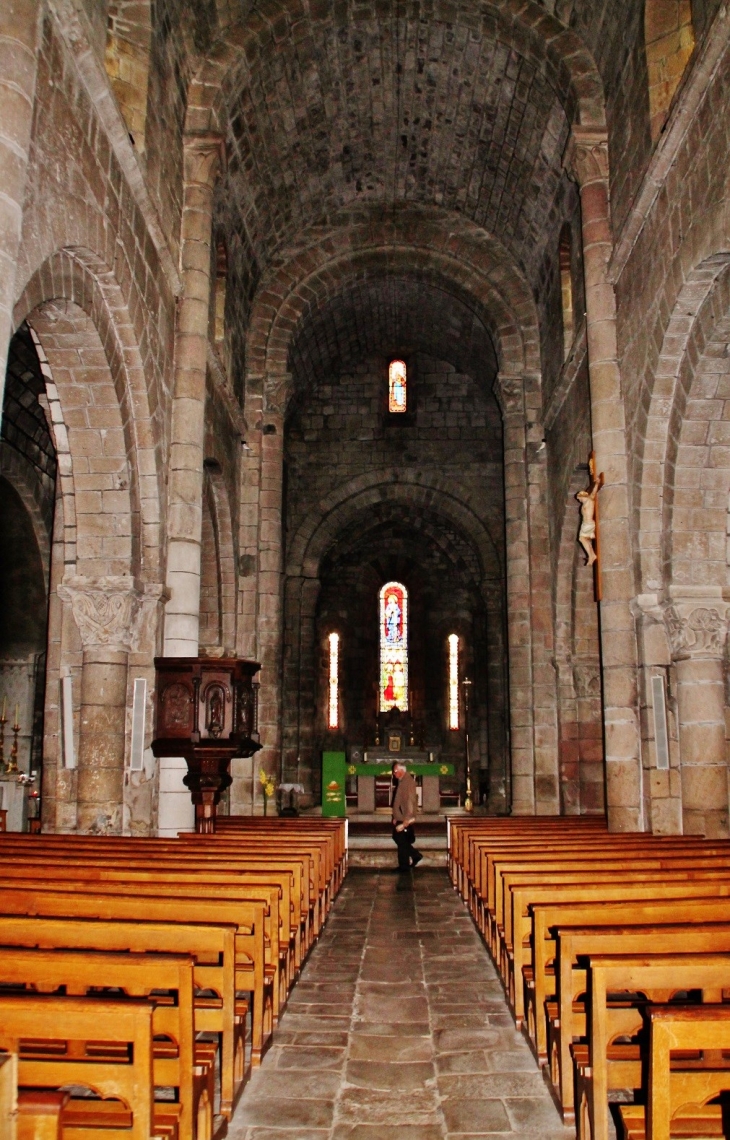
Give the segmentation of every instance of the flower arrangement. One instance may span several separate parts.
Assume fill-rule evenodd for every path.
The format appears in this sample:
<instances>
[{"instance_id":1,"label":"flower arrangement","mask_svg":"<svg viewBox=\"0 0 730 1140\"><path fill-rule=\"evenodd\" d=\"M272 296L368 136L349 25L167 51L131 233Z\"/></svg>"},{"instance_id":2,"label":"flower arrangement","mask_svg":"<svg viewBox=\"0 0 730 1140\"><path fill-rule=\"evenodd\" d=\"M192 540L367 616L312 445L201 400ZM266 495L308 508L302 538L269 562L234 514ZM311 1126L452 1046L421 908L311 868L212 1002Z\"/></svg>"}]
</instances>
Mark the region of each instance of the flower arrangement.
<instances>
[{"instance_id":1,"label":"flower arrangement","mask_svg":"<svg viewBox=\"0 0 730 1140\"><path fill-rule=\"evenodd\" d=\"M274 796L276 789L276 785L272 777L267 774L265 769L261 768L259 774L259 781L262 787L264 807L264 816L267 816L267 811L268 799Z\"/></svg>"}]
</instances>

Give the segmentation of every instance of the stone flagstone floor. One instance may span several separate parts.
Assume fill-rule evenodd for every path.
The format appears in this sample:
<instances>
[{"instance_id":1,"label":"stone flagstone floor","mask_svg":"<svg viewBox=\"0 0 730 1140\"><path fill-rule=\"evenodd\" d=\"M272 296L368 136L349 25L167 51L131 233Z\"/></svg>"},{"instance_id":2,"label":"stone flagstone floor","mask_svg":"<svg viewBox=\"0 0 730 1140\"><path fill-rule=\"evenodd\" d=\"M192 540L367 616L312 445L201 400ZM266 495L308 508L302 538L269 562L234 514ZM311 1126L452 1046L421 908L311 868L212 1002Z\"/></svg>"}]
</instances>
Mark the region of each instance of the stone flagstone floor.
<instances>
[{"instance_id":1,"label":"stone flagstone floor","mask_svg":"<svg viewBox=\"0 0 730 1140\"><path fill-rule=\"evenodd\" d=\"M526 1140L570 1140L575 1131L564 1129L528 1047L513 1026L496 973L466 911L443 870L420 870L411 875L353 870L349 874L321 938L292 993L273 1045L243 1094L228 1132L230 1140L441 1140L452 1138L520 1137Z\"/></svg>"}]
</instances>

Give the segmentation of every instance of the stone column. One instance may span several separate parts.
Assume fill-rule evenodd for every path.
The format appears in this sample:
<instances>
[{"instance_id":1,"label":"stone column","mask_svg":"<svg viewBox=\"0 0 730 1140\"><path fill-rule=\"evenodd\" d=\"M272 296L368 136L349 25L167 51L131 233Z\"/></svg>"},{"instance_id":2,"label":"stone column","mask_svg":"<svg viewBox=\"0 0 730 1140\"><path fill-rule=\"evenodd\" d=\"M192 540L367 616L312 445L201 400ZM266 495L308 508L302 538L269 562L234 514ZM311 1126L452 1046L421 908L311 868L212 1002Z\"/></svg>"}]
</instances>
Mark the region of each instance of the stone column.
<instances>
[{"instance_id":1,"label":"stone column","mask_svg":"<svg viewBox=\"0 0 730 1140\"><path fill-rule=\"evenodd\" d=\"M675 600L665 608L665 617L676 675L681 776L683 834L704 834L710 837L727 837L730 833L728 822L728 782L726 742L724 683L724 658L727 624L727 605L719 598L709 597L705 599L684 597Z\"/></svg>"},{"instance_id":2,"label":"stone column","mask_svg":"<svg viewBox=\"0 0 730 1140\"><path fill-rule=\"evenodd\" d=\"M2 111L0 118L0 419L2 410L8 346L12 329L12 315L15 298L16 267L20 243L37 69L37 54L40 21L38 0L8 0L0 6L0 104Z\"/></svg>"},{"instance_id":3,"label":"stone column","mask_svg":"<svg viewBox=\"0 0 730 1140\"><path fill-rule=\"evenodd\" d=\"M221 139L215 135L187 136L184 147L184 191L181 250L183 293L178 313L175 347L175 382L172 418L168 504L168 540L167 583L169 598L166 606L164 652L166 656L197 656L199 639L200 576L206 376L211 277L211 248L213 192L223 153Z\"/></svg>"},{"instance_id":4,"label":"stone column","mask_svg":"<svg viewBox=\"0 0 730 1140\"><path fill-rule=\"evenodd\" d=\"M495 384L495 391L503 416L506 548L507 619L508 637L511 791L511 807L513 815L530 815L535 813L535 770L533 740L533 693L530 600L529 536L527 499L528 493L525 464L526 444L523 378L500 375Z\"/></svg>"},{"instance_id":5,"label":"stone column","mask_svg":"<svg viewBox=\"0 0 730 1140\"><path fill-rule=\"evenodd\" d=\"M284 414L290 389L290 376L267 377L262 428L259 508L258 513L258 558L256 652L261 665L259 699L259 727L262 749L257 755L258 764L278 779L281 773L281 701L283 657L283 492Z\"/></svg>"},{"instance_id":6,"label":"stone column","mask_svg":"<svg viewBox=\"0 0 730 1140\"><path fill-rule=\"evenodd\" d=\"M574 125L567 159L580 186L592 429L597 470L604 473L605 484L600 494L601 562L603 597L600 607L603 682L607 813L611 831L640 831L645 827L642 799L640 733L637 686L637 643L630 601L633 596L625 416L617 349L615 294L606 269L613 249L609 199L608 145L605 131Z\"/></svg>"},{"instance_id":7,"label":"stone column","mask_svg":"<svg viewBox=\"0 0 730 1140\"><path fill-rule=\"evenodd\" d=\"M538 418L539 384L535 377L499 375L494 388L503 414L505 484L506 555L512 784L512 814L550 814L559 811L557 716L557 700L549 574L545 553L548 547L545 468L537 450L543 434Z\"/></svg>"},{"instance_id":8,"label":"stone column","mask_svg":"<svg viewBox=\"0 0 730 1140\"><path fill-rule=\"evenodd\" d=\"M57 590L62 599L70 603L83 645L78 766L77 830L82 833L120 834L122 830L126 707L128 658L138 600L133 580L120 576L93 578L74 576L65 580Z\"/></svg>"},{"instance_id":9,"label":"stone column","mask_svg":"<svg viewBox=\"0 0 730 1140\"><path fill-rule=\"evenodd\" d=\"M502 582L488 582L482 588L487 610L487 698L489 789L488 810L490 814L505 815L509 807L509 788L508 757L506 745L507 716L505 650L504 588Z\"/></svg>"}]
</instances>

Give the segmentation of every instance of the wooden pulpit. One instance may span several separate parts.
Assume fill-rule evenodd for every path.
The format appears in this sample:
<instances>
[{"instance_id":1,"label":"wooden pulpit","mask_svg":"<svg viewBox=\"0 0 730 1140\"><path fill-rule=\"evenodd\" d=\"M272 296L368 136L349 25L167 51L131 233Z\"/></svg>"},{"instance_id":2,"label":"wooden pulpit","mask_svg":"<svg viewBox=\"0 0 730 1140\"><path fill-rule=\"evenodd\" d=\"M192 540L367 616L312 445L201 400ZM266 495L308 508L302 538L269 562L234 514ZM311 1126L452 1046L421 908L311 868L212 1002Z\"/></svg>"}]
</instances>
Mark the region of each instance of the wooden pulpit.
<instances>
[{"instance_id":1,"label":"wooden pulpit","mask_svg":"<svg viewBox=\"0 0 730 1140\"><path fill-rule=\"evenodd\" d=\"M191 792L196 814L196 831L207 833L215 832L216 809L222 793L232 782L229 770L230 761L235 757L249 757L261 748L258 731L258 685L253 678L260 668L259 663L245 659L196 657L192 658L155 658L156 680L155 737L151 745L154 756L183 756L189 770L184 782Z\"/></svg>"}]
</instances>

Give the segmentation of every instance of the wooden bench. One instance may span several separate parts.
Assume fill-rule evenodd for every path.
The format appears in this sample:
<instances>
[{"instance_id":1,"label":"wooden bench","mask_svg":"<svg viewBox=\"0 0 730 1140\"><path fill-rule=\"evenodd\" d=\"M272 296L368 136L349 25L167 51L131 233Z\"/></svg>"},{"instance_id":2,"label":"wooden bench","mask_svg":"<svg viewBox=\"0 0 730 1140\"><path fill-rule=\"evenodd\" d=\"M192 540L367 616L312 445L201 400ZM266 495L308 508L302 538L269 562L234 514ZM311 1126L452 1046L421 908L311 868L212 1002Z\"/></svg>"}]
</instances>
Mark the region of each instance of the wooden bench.
<instances>
[{"instance_id":1,"label":"wooden bench","mask_svg":"<svg viewBox=\"0 0 730 1140\"><path fill-rule=\"evenodd\" d=\"M701 1006L681 1007L668 1005L648 1009L649 1033L648 1081L645 1089L646 1105L625 1105L620 1110L626 1140L669 1140L672 1133L687 1139L726 1136L722 1105L707 1105L708 1101L730 1090L730 1069L705 1069L691 1073L680 1067L670 1065L672 1052L698 1050L720 1053L730 1050L730 1006Z\"/></svg>"},{"instance_id":2,"label":"wooden bench","mask_svg":"<svg viewBox=\"0 0 730 1140\"><path fill-rule=\"evenodd\" d=\"M278 1019L282 987L282 957L287 959L289 951L289 927L287 922L285 943L282 949L278 888L273 885L257 886L234 876L207 877L203 878L183 871L150 871L103 869L93 866L76 867L65 864L52 873L49 868L1 868L5 884L19 889L41 885L66 890L72 887L82 892L90 890L113 894L121 889L140 898L158 895L167 884L170 893L180 898L194 898L260 901L264 904L264 929L265 943L264 968L267 987L265 1006L270 1002L271 1018L264 1026L269 1033Z\"/></svg>"},{"instance_id":3,"label":"wooden bench","mask_svg":"<svg viewBox=\"0 0 730 1140\"><path fill-rule=\"evenodd\" d=\"M278 855L250 857L238 855L218 858L209 853L203 855L171 843L169 847L148 846L148 841L110 839L92 848L75 844L72 836L67 843L49 844L43 841L33 853L32 864L23 859L23 869L32 869L34 873L44 869L59 870L60 865L95 869L133 868L141 871L156 869L185 874L192 881L228 882L232 879L260 884L269 882L276 885L281 894L280 919L281 941L290 943L284 970L284 981L287 987L291 985L301 965L303 949L306 945L310 903L309 880L305 874L304 859L285 859ZM0 867L18 868L18 852L0 843Z\"/></svg>"},{"instance_id":4,"label":"wooden bench","mask_svg":"<svg viewBox=\"0 0 730 1140\"><path fill-rule=\"evenodd\" d=\"M584 996L588 985L588 974L584 964L589 956L639 956L646 953L648 947L657 954L680 954L730 953L730 923L689 922L685 924L632 924L629 912L625 926L559 926L555 932L555 971L560 977L560 990L557 994L554 984L545 1001L545 1015L549 1074L565 1120L571 1120L576 1099L574 1084L574 1068L570 1061L572 1043L587 1041L587 1022Z\"/></svg>"},{"instance_id":5,"label":"wooden bench","mask_svg":"<svg viewBox=\"0 0 730 1140\"><path fill-rule=\"evenodd\" d=\"M567 927L613 928L637 926L676 925L678 903L671 899L624 899L616 901L544 903L532 907L534 951L534 974L535 992L544 995L547 988L560 996L572 990L572 971L574 963L569 955L562 956L555 964L555 978L548 977L547 968L556 958L557 948L552 933ZM574 1013L572 1003L566 1000L561 1006L558 1044L560 1075L560 1101L565 1121L573 1121L574 1103L570 1046L580 1027L573 1022ZM700 898L688 897L681 900L682 914L685 923L692 926L716 923L730 924L730 900L714 897ZM546 1056L541 1052L540 1061L546 1061ZM538 1025L545 1025L544 1019L538 1019Z\"/></svg>"},{"instance_id":6,"label":"wooden bench","mask_svg":"<svg viewBox=\"0 0 730 1140\"><path fill-rule=\"evenodd\" d=\"M245 1077L245 1010L235 996L235 925L224 925L83 919L17 917L0 914L0 945L49 949L79 949L160 954L183 953L192 957L195 989L194 1014L195 1029L198 1034L215 1034L220 1043L220 1109L225 1118L230 1118Z\"/></svg>"},{"instance_id":7,"label":"wooden bench","mask_svg":"<svg viewBox=\"0 0 730 1140\"><path fill-rule=\"evenodd\" d=\"M152 1055L152 1005L143 999L81 998L53 995L4 995L0 996L0 1048L18 1055L18 1087L61 1089L69 1085L89 1088L99 1099L71 1097L62 1114L64 1140L83 1140L92 1136L105 1121L117 1129L124 1129L130 1140L177 1139L177 1106L171 1104L154 1110L153 1098ZM56 1055L33 1058L27 1056L23 1043L37 1036L39 1026L43 1026L44 1037L58 1042L60 1049ZM121 1046L116 1055L110 1054L102 1061L86 1050L86 1043L95 1041Z\"/></svg>"},{"instance_id":8,"label":"wooden bench","mask_svg":"<svg viewBox=\"0 0 730 1140\"><path fill-rule=\"evenodd\" d=\"M42 915L46 917L85 918L159 921L175 924L181 917L183 921L217 925L233 924L236 928L235 939L235 966L236 988L251 994L253 1003L252 1030L252 1066L260 1065L263 1049L270 1036L271 1028L265 1031L266 993L264 934L264 904L248 901L167 894L157 895L152 891L141 898L137 892L129 895L120 892L115 884L77 884L65 890L32 886L20 887L13 882L4 887L0 905L4 914Z\"/></svg>"},{"instance_id":9,"label":"wooden bench","mask_svg":"<svg viewBox=\"0 0 730 1140\"><path fill-rule=\"evenodd\" d=\"M145 998L152 1004L153 1062L153 1086L175 1089L180 1110L179 1123L181 1137L195 1137L199 1140L212 1140L213 1100L211 1091L214 1069L213 1058L204 1050L196 1056L193 1006L194 1000L193 959L183 955L104 953L96 950L62 949L47 950L0 946L0 987L23 987L43 994L63 989L68 996L94 996L93 990L118 989L128 996ZM39 1039L31 1050L26 1043L26 1055L37 1060L45 1055ZM98 1048L93 1052L97 1060L105 1059L104 1049ZM41 1024L35 1038L43 1038L46 1028Z\"/></svg>"},{"instance_id":10,"label":"wooden bench","mask_svg":"<svg viewBox=\"0 0 730 1140\"><path fill-rule=\"evenodd\" d=\"M0 1052L0 1135L10 1140L16 1140L17 1094L17 1053L11 1052ZM44 1136L38 1140L47 1140Z\"/></svg>"},{"instance_id":11,"label":"wooden bench","mask_svg":"<svg viewBox=\"0 0 730 1140\"><path fill-rule=\"evenodd\" d=\"M576 1063L576 1113L579 1140L608 1140L607 1118L609 1089L641 1088L643 1061L638 1036L644 1024L643 1012L648 1004L669 1002L679 992L700 991L698 1001L721 1004L723 991L730 979L730 955L677 955L630 957L591 956L589 964L590 1015L587 1044L572 1046ZM612 1044L617 1037L630 1039L626 1043ZM623 995L624 1000L619 1002L616 995Z\"/></svg>"}]
</instances>

